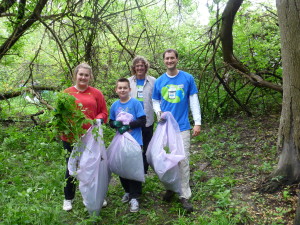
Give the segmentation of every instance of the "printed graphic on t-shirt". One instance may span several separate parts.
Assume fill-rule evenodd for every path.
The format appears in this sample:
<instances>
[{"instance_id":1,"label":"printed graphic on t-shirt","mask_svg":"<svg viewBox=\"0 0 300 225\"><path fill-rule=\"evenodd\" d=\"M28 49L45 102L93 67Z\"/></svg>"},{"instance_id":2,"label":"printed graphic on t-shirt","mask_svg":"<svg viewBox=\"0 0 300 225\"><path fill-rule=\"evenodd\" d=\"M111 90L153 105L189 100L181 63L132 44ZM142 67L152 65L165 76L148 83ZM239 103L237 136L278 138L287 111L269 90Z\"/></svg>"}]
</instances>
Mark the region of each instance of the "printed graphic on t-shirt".
<instances>
[{"instance_id":1,"label":"printed graphic on t-shirt","mask_svg":"<svg viewBox=\"0 0 300 225\"><path fill-rule=\"evenodd\" d=\"M183 86L182 84L178 85L175 85L171 84L162 88L161 92L163 99L171 103L179 103L184 97L184 93Z\"/></svg>"},{"instance_id":2,"label":"printed graphic on t-shirt","mask_svg":"<svg viewBox=\"0 0 300 225\"><path fill-rule=\"evenodd\" d=\"M144 98L143 93L143 86L141 85L137 85L137 94L136 99L143 102Z\"/></svg>"},{"instance_id":3,"label":"printed graphic on t-shirt","mask_svg":"<svg viewBox=\"0 0 300 225\"><path fill-rule=\"evenodd\" d=\"M132 112L132 108L127 107L123 108L124 107L118 107L116 111L116 117L120 112L124 112L131 113Z\"/></svg>"}]
</instances>

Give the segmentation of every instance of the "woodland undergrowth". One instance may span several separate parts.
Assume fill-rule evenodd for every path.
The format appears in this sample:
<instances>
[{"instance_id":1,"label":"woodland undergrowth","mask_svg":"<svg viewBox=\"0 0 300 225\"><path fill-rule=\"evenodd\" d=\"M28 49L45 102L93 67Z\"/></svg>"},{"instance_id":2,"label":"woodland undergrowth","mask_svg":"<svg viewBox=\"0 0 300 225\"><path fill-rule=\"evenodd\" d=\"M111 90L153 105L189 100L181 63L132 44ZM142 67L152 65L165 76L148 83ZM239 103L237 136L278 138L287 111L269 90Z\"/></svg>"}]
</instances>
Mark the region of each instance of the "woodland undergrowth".
<instances>
[{"instance_id":1,"label":"woodland undergrowth","mask_svg":"<svg viewBox=\"0 0 300 225\"><path fill-rule=\"evenodd\" d=\"M162 197L164 190L157 177L151 169L143 188L143 194L140 200L140 212L130 214L128 205L120 202L123 192L118 179L114 174L110 183L107 198L108 206L102 209L98 218L91 218L85 209L78 189L72 212L66 212L62 210L65 164L65 154L59 139L49 139L49 130L44 126L24 126L24 122L3 124L0 134L1 149L0 154L0 224L163 224L292 224L296 206L296 186L288 186L273 194L263 194L258 192L257 188L267 175L271 173L277 162L276 142L280 113L250 117L240 114L212 123L203 123L201 136L192 139L192 145L190 159L192 196L191 201L195 210L190 215L183 211L177 197L170 203L163 202ZM105 125L104 130L105 139L107 146L115 132Z\"/></svg>"}]
</instances>

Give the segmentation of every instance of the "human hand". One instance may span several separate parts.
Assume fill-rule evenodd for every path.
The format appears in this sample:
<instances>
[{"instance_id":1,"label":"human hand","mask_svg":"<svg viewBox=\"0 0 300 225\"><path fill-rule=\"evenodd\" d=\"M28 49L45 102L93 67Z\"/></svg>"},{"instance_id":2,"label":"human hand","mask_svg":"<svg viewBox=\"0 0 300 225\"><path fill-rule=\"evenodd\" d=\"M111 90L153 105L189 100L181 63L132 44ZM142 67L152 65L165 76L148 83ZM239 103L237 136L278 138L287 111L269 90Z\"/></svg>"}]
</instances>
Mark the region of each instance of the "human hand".
<instances>
[{"instance_id":1,"label":"human hand","mask_svg":"<svg viewBox=\"0 0 300 225\"><path fill-rule=\"evenodd\" d=\"M101 119L96 119L94 123L96 125L100 126L103 122L103 120Z\"/></svg>"},{"instance_id":2,"label":"human hand","mask_svg":"<svg viewBox=\"0 0 300 225\"><path fill-rule=\"evenodd\" d=\"M201 130L201 125L194 125L193 130L192 136L198 136L200 134Z\"/></svg>"},{"instance_id":3,"label":"human hand","mask_svg":"<svg viewBox=\"0 0 300 225\"><path fill-rule=\"evenodd\" d=\"M130 130L130 126L128 125L123 125L123 126L118 128L119 133L122 134L129 130Z\"/></svg>"},{"instance_id":4,"label":"human hand","mask_svg":"<svg viewBox=\"0 0 300 225\"><path fill-rule=\"evenodd\" d=\"M115 128L119 128L123 126L123 122L121 121L113 121L113 125Z\"/></svg>"},{"instance_id":5,"label":"human hand","mask_svg":"<svg viewBox=\"0 0 300 225\"><path fill-rule=\"evenodd\" d=\"M161 124L165 123L166 121L166 119L162 118L162 113L164 112L161 111L157 112L156 116L157 114L157 122Z\"/></svg>"}]
</instances>

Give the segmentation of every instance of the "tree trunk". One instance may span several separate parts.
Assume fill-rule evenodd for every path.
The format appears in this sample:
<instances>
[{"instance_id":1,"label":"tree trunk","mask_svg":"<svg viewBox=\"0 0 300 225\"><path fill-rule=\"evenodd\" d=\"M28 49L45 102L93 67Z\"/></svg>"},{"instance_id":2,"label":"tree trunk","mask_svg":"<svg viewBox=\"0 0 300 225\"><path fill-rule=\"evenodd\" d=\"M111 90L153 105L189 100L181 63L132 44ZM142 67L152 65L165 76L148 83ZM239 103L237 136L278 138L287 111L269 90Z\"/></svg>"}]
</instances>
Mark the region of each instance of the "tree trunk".
<instances>
[{"instance_id":1,"label":"tree trunk","mask_svg":"<svg viewBox=\"0 0 300 225\"><path fill-rule=\"evenodd\" d=\"M300 23L299 16L300 2L297 0L276 0L281 38L281 48L283 72L283 99L281 116L278 137L277 148L280 155L279 161L276 170L270 175L269 186L264 190L274 191L281 185L299 182L300 178L300 162L299 158L300 152L300 50L299 46L300 34Z\"/></svg>"}]
</instances>

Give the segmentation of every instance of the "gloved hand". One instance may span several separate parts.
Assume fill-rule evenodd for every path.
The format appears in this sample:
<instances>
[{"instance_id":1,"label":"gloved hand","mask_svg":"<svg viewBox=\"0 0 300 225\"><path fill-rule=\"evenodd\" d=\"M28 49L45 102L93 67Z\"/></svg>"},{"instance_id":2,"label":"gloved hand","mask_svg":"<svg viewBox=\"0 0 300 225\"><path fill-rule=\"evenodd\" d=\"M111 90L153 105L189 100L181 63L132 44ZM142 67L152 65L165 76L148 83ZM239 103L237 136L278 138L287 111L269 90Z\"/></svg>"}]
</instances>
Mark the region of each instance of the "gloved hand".
<instances>
[{"instance_id":1,"label":"gloved hand","mask_svg":"<svg viewBox=\"0 0 300 225\"><path fill-rule=\"evenodd\" d=\"M119 133L122 134L129 130L130 130L130 126L128 125L123 125L122 127L118 128Z\"/></svg>"},{"instance_id":2,"label":"gloved hand","mask_svg":"<svg viewBox=\"0 0 300 225\"><path fill-rule=\"evenodd\" d=\"M103 119L96 119L94 123L94 124L99 126L103 123Z\"/></svg>"},{"instance_id":3,"label":"gloved hand","mask_svg":"<svg viewBox=\"0 0 300 225\"><path fill-rule=\"evenodd\" d=\"M115 128L119 128L123 126L123 125L122 121L113 121L113 125Z\"/></svg>"}]
</instances>

